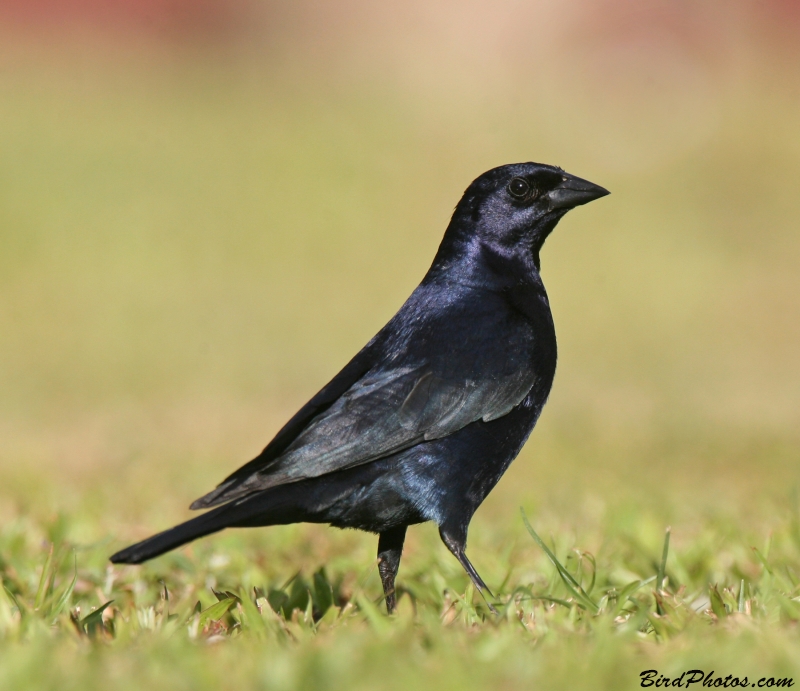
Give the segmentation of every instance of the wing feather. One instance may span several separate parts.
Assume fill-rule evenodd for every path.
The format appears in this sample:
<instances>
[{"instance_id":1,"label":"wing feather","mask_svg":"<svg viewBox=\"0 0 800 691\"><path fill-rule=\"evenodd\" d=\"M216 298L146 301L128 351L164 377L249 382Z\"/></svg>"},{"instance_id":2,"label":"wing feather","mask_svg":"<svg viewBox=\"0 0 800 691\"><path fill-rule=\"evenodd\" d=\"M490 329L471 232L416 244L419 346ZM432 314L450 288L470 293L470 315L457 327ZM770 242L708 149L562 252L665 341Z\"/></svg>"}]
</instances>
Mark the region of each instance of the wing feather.
<instances>
[{"instance_id":1,"label":"wing feather","mask_svg":"<svg viewBox=\"0 0 800 691\"><path fill-rule=\"evenodd\" d=\"M328 474L384 458L422 442L442 438L480 420L488 422L504 416L521 403L536 383L537 373L526 356L533 344L533 332L529 322L508 311L507 303L481 295L473 301L454 302L455 308L439 312L439 321L415 323L413 343L403 340L403 331L391 322L321 391L293 417L258 457L235 472L210 493L195 502L191 508L206 508L268 488ZM440 338L441 333L468 334L462 341L450 341L449 356L444 348L430 349L425 344L428 338ZM413 321L414 296L394 319ZM477 331L472 327L478 310L485 327ZM391 341L381 341L385 333L394 334ZM424 353L435 359L417 359ZM506 336L497 340L498 332Z\"/></svg>"},{"instance_id":2,"label":"wing feather","mask_svg":"<svg viewBox=\"0 0 800 691\"><path fill-rule=\"evenodd\" d=\"M535 376L507 376L501 379L478 383L469 380L447 381L422 368L405 367L375 376L366 376L305 428L281 455L218 497L219 501L227 501L274 486L320 476L380 459L426 440L442 438L477 420L491 421L505 415L523 400L535 382Z\"/></svg>"}]
</instances>

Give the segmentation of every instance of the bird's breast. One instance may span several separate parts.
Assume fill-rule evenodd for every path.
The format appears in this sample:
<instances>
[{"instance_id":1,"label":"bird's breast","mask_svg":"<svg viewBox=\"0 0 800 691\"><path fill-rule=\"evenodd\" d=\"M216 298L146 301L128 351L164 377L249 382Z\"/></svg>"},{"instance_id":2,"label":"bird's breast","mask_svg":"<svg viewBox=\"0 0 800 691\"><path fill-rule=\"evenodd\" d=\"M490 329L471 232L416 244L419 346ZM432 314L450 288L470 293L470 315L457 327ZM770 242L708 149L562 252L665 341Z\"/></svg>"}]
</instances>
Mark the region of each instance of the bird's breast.
<instances>
[{"instance_id":1,"label":"bird's breast","mask_svg":"<svg viewBox=\"0 0 800 691\"><path fill-rule=\"evenodd\" d=\"M524 284L511 287L505 291L505 297L510 308L526 321L530 328L533 337L534 347L537 356L547 359L552 359L554 368L557 355L556 335L548 298L543 286L535 284Z\"/></svg>"}]
</instances>

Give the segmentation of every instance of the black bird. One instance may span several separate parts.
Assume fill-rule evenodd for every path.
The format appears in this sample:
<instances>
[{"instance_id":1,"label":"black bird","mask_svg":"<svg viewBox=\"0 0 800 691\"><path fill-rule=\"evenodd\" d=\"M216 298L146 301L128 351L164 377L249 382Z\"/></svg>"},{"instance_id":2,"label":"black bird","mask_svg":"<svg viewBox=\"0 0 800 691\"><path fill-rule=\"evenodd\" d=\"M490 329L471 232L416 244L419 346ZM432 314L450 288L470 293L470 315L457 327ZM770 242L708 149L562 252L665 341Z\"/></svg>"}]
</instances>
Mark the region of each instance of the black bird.
<instances>
[{"instance_id":1,"label":"black bird","mask_svg":"<svg viewBox=\"0 0 800 691\"><path fill-rule=\"evenodd\" d=\"M395 583L407 526L434 520L443 540L481 593L490 592L465 554L468 525L474 513L519 452L534 427L550 391L556 367L556 339L548 298L540 276L540 249L566 211L608 194L607 190L549 165L526 163L501 166L484 173L470 185L459 202L429 271L399 311L377 335L318 393L290 419L260 455L226 478L218 487L193 503L191 509L217 508L112 555L112 563L140 563L193 540L229 527L246 527L311 522L378 533L379 570L389 613L395 608Z\"/></svg>"}]
</instances>

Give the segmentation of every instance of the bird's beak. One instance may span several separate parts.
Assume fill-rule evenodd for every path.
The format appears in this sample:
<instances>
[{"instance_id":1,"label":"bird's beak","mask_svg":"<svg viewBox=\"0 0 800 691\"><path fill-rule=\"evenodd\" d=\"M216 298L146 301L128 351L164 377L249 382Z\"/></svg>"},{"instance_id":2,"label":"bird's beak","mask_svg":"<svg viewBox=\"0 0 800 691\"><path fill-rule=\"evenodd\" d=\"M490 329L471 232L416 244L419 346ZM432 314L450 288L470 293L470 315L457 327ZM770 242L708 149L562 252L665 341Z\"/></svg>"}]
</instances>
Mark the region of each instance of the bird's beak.
<instances>
[{"instance_id":1,"label":"bird's beak","mask_svg":"<svg viewBox=\"0 0 800 691\"><path fill-rule=\"evenodd\" d=\"M572 208L579 205L585 204L609 194L608 190L586 180L564 173L562 182L554 189L547 193L552 209Z\"/></svg>"}]
</instances>

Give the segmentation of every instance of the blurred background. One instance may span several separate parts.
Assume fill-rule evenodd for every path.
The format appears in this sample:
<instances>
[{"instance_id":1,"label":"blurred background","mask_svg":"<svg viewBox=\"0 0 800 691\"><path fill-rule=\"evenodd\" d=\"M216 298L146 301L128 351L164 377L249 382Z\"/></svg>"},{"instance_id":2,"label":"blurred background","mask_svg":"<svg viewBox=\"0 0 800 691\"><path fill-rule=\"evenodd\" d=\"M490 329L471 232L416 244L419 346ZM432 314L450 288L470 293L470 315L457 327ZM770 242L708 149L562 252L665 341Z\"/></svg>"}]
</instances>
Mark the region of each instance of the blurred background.
<instances>
[{"instance_id":1,"label":"blurred background","mask_svg":"<svg viewBox=\"0 0 800 691\"><path fill-rule=\"evenodd\" d=\"M676 545L703 512L746 514L756 523L791 505L800 460L800 6L794 0L722 1L651 0L370 2L279 2L243 0L0 0L0 518L71 516L72 540L123 543L187 517L187 504L259 452L286 419L330 378L391 316L425 273L461 191L480 173L499 164L531 160L554 164L611 189L611 197L569 213L549 240L541 259L559 336L559 367L550 403L528 445L472 523L479 542L506 540L522 531L516 508L523 504L533 516L557 516L563 525L620 512L661 525L673 520ZM323 532L325 544L345 539L372 559L374 539ZM281 527L252 538L268 543Z\"/></svg>"}]
</instances>

